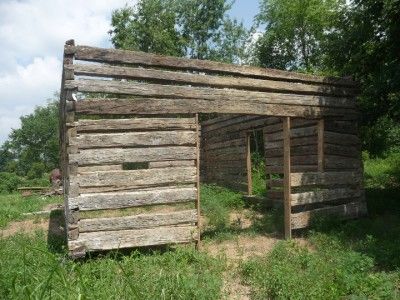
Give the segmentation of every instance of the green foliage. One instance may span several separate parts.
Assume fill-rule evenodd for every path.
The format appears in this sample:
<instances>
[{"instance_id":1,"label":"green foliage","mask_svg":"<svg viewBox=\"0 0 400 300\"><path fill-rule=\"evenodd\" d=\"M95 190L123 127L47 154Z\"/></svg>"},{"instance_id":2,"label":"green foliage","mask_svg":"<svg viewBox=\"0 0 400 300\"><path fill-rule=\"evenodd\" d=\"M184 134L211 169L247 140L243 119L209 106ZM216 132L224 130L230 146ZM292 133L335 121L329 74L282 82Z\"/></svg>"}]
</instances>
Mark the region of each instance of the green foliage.
<instances>
[{"instance_id":1,"label":"green foliage","mask_svg":"<svg viewBox=\"0 0 400 300\"><path fill-rule=\"evenodd\" d=\"M326 66L339 75L353 75L361 83L361 93L359 100L362 111L362 119L364 147L373 155L381 155L392 148L400 149L399 133L400 107L400 23L399 19L400 9L400 2L396 0L356 0L351 5L344 8L341 12L341 17L335 27L335 31L330 34L330 44L327 48L326 59ZM391 139L394 134L394 140Z\"/></svg>"},{"instance_id":2,"label":"green foliage","mask_svg":"<svg viewBox=\"0 0 400 300\"><path fill-rule=\"evenodd\" d=\"M202 213L206 216L208 220L208 224L213 231L220 232L227 231L229 228L229 214L230 210L235 209L240 209L243 207L244 203L241 193L234 192L226 188L215 185L207 184L203 184L201 187L201 207Z\"/></svg>"},{"instance_id":3,"label":"green foliage","mask_svg":"<svg viewBox=\"0 0 400 300\"><path fill-rule=\"evenodd\" d=\"M0 193L10 193L16 191L16 190L23 182L23 178L13 173L4 172L0 172Z\"/></svg>"},{"instance_id":4,"label":"green foliage","mask_svg":"<svg viewBox=\"0 0 400 300\"><path fill-rule=\"evenodd\" d=\"M396 287L399 274L374 271L374 262L372 258L354 251L343 249L338 241L330 237L325 239L320 235L319 240L314 239L318 251L312 251L293 242L280 242L268 256L251 260L242 264L242 271L247 283L251 285L254 291L254 299L278 298L283 299L328 299L355 298L394 299L398 294Z\"/></svg>"},{"instance_id":5,"label":"green foliage","mask_svg":"<svg viewBox=\"0 0 400 300\"><path fill-rule=\"evenodd\" d=\"M364 168L365 184L366 188L383 189L387 189L396 188L400 187L400 153L392 153L385 158L370 159L366 152L364 152Z\"/></svg>"},{"instance_id":6,"label":"green foliage","mask_svg":"<svg viewBox=\"0 0 400 300\"><path fill-rule=\"evenodd\" d=\"M24 218L23 214L33 212L39 211L45 206L52 203L61 203L62 201L61 197L48 197L38 196L34 195L29 197L23 197L19 194L0 194L0 228L3 228L7 226L9 222L23 219Z\"/></svg>"},{"instance_id":7,"label":"green foliage","mask_svg":"<svg viewBox=\"0 0 400 300\"><path fill-rule=\"evenodd\" d=\"M129 49L176 56L184 56L201 59L209 59L228 62L239 62L244 56L244 47L247 37L247 32L242 24L228 17L227 12L232 5L225 0L186 0L182 1L168 0L141 0L133 7L125 7L113 12L110 32L112 41L116 48Z\"/></svg>"},{"instance_id":8,"label":"green foliage","mask_svg":"<svg viewBox=\"0 0 400 300\"><path fill-rule=\"evenodd\" d=\"M175 27L176 22L175 1L171 0L140 0L135 7L130 7L126 6L113 12L111 24L113 28L110 32L112 35L112 42L116 48L129 49L168 55L179 56L183 56L183 41L179 33Z\"/></svg>"},{"instance_id":9,"label":"green foliage","mask_svg":"<svg viewBox=\"0 0 400 300\"><path fill-rule=\"evenodd\" d=\"M222 273L225 268L225 261L212 258L203 253L187 248L178 248L164 253L158 252L141 253L137 251L133 252L129 255L122 256L112 252L104 257L89 259L83 262L76 262L66 259L65 254L54 253L53 244L47 245L43 235L40 231L34 236L19 235L0 240L0 289L4 298L9 299L153 299L214 299L222 297Z\"/></svg>"},{"instance_id":10,"label":"green foliage","mask_svg":"<svg viewBox=\"0 0 400 300\"><path fill-rule=\"evenodd\" d=\"M262 0L260 3L260 11L257 16L257 26L265 26L265 31L257 42L255 53L258 64L262 66L289 70L320 71L324 68L322 59L328 34L333 29L340 5L344 1L338 0L309 0L305 1L301 0Z\"/></svg>"},{"instance_id":11,"label":"green foliage","mask_svg":"<svg viewBox=\"0 0 400 300\"><path fill-rule=\"evenodd\" d=\"M40 106L36 107L33 113L25 116L21 116L21 128L12 130L8 140L0 148L1 157L0 162L0 171L15 172L21 175L27 175L29 171L29 177L41 175L45 171L49 171L58 166L59 159L58 154L59 147L58 134L59 119L58 116L58 102L50 102L45 106Z\"/></svg>"}]
</instances>

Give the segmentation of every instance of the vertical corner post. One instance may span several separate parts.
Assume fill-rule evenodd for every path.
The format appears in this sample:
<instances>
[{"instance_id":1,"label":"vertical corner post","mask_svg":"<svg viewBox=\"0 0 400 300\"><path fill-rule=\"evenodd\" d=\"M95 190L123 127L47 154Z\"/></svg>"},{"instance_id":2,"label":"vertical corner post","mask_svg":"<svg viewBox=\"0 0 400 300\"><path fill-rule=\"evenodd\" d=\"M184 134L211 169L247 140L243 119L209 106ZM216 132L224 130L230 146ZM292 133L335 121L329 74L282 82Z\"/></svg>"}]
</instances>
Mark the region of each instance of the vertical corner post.
<instances>
[{"instance_id":1,"label":"vertical corner post","mask_svg":"<svg viewBox=\"0 0 400 300\"><path fill-rule=\"evenodd\" d=\"M246 158L247 178L247 192L250 197L252 194L252 172L251 153L251 134L249 131L246 136Z\"/></svg>"},{"instance_id":2,"label":"vertical corner post","mask_svg":"<svg viewBox=\"0 0 400 300\"><path fill-rule=\"evenodd\" d=\"M290 124L291 120L290 117L283 117L283 136L284 158L284 182L283 187L284 191L284 231L285 239L290 239L291 237L291 177L291 171L290 134L290 129L291 125Z\"/></svg>"},{"instance_id":3,"label":"vertical corner post","mask_svg":"<svg viewBox=\"0 0 400 300\"><path fill-rule=\"evenodd\" d=\"M196 200L197 220L197 225L198 235L196 243L196 248L199 249L200 247L200 129L199 120L199 116L196 112L195 118L196 124L196 183L197 193Z\"/></svg>"},{"instance_id":4,"label":"vertical corner post","mask_svg":"<svg viewBox=\"0 0 400 300\"><path fill-rule=\"evenodd\" d=\"M325 161L324 154L324 119L320 119L318 122L317 126L318 126L317 132L318 140L318 165L318 172L323 172L325 163L323 162Z\"/></svg>"}]
</instances>

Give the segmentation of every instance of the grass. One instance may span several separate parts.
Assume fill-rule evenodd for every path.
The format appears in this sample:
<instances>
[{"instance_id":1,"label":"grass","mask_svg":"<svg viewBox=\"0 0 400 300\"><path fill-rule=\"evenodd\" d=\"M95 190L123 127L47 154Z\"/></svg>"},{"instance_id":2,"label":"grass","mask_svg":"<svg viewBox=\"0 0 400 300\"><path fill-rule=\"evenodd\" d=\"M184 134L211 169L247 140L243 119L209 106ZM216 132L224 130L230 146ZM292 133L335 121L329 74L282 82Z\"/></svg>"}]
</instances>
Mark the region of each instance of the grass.
<instances>
[{"instance_id":1,"label":"grass","mask_svg":"<svg viewBox=\"0 0 400 300\"><path fill-rule=\"evenodd\" d=\"M143 252L136 251L123 255L116 252L111 252L104 256L92 258L78 262L67 259L65 253L54 253L52 247L46 243L42 232L38 232L35 236L17 235L7 239L0 239L0 297L6 299L213 299L222 297L222 273L225 267L224 260L210 257L203 253L196 251L191 247L179 247L166 252L154 251Z\"/></svg>"},{"instance_id":2,"label":"grass","mask_svg":"<svg viewBox=\"0 0 400 300\"><path fill-rule=\"evenodd\" d=\"M121 253L115 252L90 257L82 261L72 261L67 259L64 240L57 238L46 238L44 231L31 235L18 235L0 239L0 298L9 299L181 299L215 299L227 297L223 288L225 272L237 274L242 282L250 287L252 299L400 299L400 219L399 156L393 155L383 159L366 160L365 164L366 190L369 217L344 223L334 219L318 219L312 229L304 232L302 237L306 240L306 245L300 246L296 241L280 241L272 251L260 257L253 257L249 260L240 262L238 266L232 265L223 257L214 258L205 253L195 251L191 245L167 249L134 251ZM280 211L268 211L258 206L248 207L240 193L214 185L202 185L201 190L202 212L207 220L207 226L202 238L207 242L217 242L222 239L233 239L240 234L268 234L269 230L279 230L283 218ZM0 223L2 227L11 221L23 218L22 213L40 210L44 205L61 199L35 197L23 198L15 194L0 196ZM254 222L251 228L242 230L228 218L232 211L249 213ZM262 175L252 174L260 178L254 183L263 185Z\"/></svg>"},{"instance_id":3,"label":"grass","mask_svg":"<svg viewBox=\"0 0 400 300\"><path fill-rule=\"evenodd\" d=\"M23 197L17 193L11 194L0 194L0 229L5 227L12 221L21 220L27 218L23 214L42 210L46 205L54 203L61 203L62 201L61 197L47 197L35 195L27 197Z\"/></svg>"}]
</instances>

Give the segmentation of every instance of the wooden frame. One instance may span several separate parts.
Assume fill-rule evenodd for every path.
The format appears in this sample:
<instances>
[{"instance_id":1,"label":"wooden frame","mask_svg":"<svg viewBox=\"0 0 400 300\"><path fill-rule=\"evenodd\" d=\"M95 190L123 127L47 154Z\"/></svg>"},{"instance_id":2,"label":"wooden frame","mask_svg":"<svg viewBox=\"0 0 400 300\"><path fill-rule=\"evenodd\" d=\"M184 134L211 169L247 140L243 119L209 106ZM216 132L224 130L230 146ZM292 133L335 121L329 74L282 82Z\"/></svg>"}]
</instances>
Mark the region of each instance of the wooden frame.
<instances>
[{"instance_id":1,"label":"wooden frame","mask_svg":"<svg viewBox=\"0 0 400 300\"><path fill-rule=\"evenodd\" d=\"M156 55L147 53L78 46L71 40L65 44L60 103L60 142L68 241L71 257L82 256L88 251L177 243L200 241L200 181L216 182L252 194L251 183L250 130L263 129L265 147L266 169L270 177L268 197L277 203L283 203L285 215L285 237L290 239L293 229L306 227L313 216L328 211L344 217L356 217L366 213L361 184L362 180L359 139L355 130L358 116L355 100L357 85L349 79L321 77L283 71ZM155 208L150 213L92 219L88 217L87 212L127 209L132 210L147 205ZM199 113L219 113L219 117L199 123ZM157 211L158 205L168 205L175 208L168 213ZM351 213L347 214L344 208L350 202ZM319 192L314 191L313 186L323 187ZM193 203L193 210L186 207L187 203ZM280 174L280 178L270 174Z\"/></svg>"}]
</instances>

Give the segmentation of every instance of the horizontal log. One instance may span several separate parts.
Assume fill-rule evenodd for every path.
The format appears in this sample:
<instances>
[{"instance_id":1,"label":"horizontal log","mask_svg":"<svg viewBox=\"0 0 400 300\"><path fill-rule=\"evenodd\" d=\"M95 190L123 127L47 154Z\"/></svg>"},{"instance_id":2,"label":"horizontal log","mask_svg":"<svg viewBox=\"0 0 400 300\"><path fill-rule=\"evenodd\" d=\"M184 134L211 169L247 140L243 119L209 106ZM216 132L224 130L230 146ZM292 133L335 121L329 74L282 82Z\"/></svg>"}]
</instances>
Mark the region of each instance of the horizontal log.
<instances>
[{"instance_id":1,"label":"horizontal log","mask_svg":"<svg viewBox=\"0 0 400 300\"><path fill-rule=\"evenodd\" d=\"M122 164L117 164L119 165L107 165L89 166L79 166L78 169L78 173L90 172L105 171L122 170L123 168Z\"/></svg>"},{"instance_id":2,"label":"horizontal log","mask_svg":"<svg viewBox=\"0 0 400 300\"><path fill-rule=\"evenodd\" d=\"M89 232L80 233L78 239L67 243L70 251L83 248L87 251L96 251L116 249L169 244L186 243L197 240L198 236L198 230L196 226L174 226L170 227L161 227L148 229L132 230L111 231Z\"/></svg>"},{"instance_id":3,"label":"horizontal log","mask_svg":"<svg viewBox=\"0 0 400 300\"><path fill-rule=\"evenodd\" d=\"M331 155L325 155L325 168L327 171L331 169L333 170L338 169L359 169L363 166L362 165L361 157L355 158L339 156Z\"/></svg>"},{"instance_id":4,"label":"horizontal log","mask_svg":"<svg viewBox=\"0 0 400 300\"><path fill-rule=\"evenodd\" d=\"M246 145L246 142L244 138L240 138L238 139L234 139L226 141L218 142L209 142L208 140L204 139L203 138L201 142L202 148L202 150L207 151L229 147L233 147L244 146Z\"/></svg>"},{"instance_id":5,"label":"horizontal log","mask_svg":"<svg viewBox=\"0 0 400 300\"><path fill-rule=\"evenodd\" d=\"M238 77L224 76L216 76L190 73L186 72L176 72L161 70L114 66L86 64L75 64L66 68L77 75L118 78L141 80L147 80L170 84L187 84L195 86L208 86L220 88L231 88L251 90L264 91L289 92L295 93L321 95L354 96L357 92L356 90L343 87L326 86L322 86L289 82Z\"/></svg>"},{"instance_id":6,"label":"horizontal log","mask_svg":"<svg viewBox=\"0 0 400 300\"><path fill-rule=\"evenodd\" d=\"M358 136L357 135L349 134L345 134L327 131L325 131L324 134L324 139L325 143L335 144L344 145L358 145L360 144L360 140Z\"/></svg>"},{"instance_id":7,"label":"horizontal log","mask_svg":"<svg viewBox=\"0 0 400 300\"><path fill-rule=\"evenodd\" d=\"M175 161L166 161L150 162L149 165L149 169L156 168L178 167L185 166L195 166L195 160L179 160Z\"/></svg>"},{"instance_id":8,"label":"horizontal log","mask_svg":"<svg viewBox=\"0 0 400 300\"><path fill-rule=\"evenodd\" d=\"M112 131L143 130L194 130L196 127L195 118L152 118L143 118L121 119L111 119L89 120L82 119L72 123L68 123L67 126L71 127L75 127L78 133L85 132L103 132Z\"/></svg>"},{"instance_id":9,"label":"horizontal log","mask_svg":"<svg viewBox=\"0 0 400 300\"><path fill-rule=\"evenodd\" d=\"M129 147L152 146L162 146L175 145L179 146L184 145L195 145L196 141L196 131L150 131L148 132L136 132L114 133L89 133L81 134L70 139L70 146L76 146L80 149L82 149L116 147Z\"/></svg>"},{"instance_id":10,"label":"horizontal log","mask_svg":"<svg viewBox=\"0 0 400 300\"><path fill-rule=\"evenodd\" d=\"M285 116L309 118L316 118L324 116L333 116L352 119L357 118L358 113L352 109L347 109L311 106L269 104L264 102L250 100L245 103L232 99L226 100L222 99L212 100L200 99L196 100L186 99L169 99L147 98L125 99L90 99L74 102L74 112L89 115L97 115L101 114L110 115L152 114L206 113L230 113L253 114L276 116Z\"/></svg>"},{"instance_id":11,"label":"horizontal log","mask_svg":"<svg viewBox=\"0 0 400 300\"><path fill-rule=\"evenodd\" d=\"M317 165L292 165L291 168L291 172L295 173L300 172L308 172L317 171ZM283 165L279 166L266 166L266 173L269 174L283 174Z\"/></svg>"},{"instance_id":12,"label":"horizontal log","mask_svg":"<svg viewBox=\"0 0 400 300\"><path fill-rule=\"evenodd\" d=\"M316 165L318 160L316 155L304 155L296 156L292 155L291 158L291 164L300 166L303 165ZM283 166L283 157L273 157L265 159L266 166Z\"/></svg>"},{"instance_id":13,"label":"horizontal log","mask_svg":"<svg viewBox=\"0 0 400 300\"><path fill-rule=\"evenodd\" d=\"M291 221L292 229L298 229L308 227L311 223L312 219L325 216L333 216L336 218L344 220L358 218L367 215L367 208L365 202L354 202L335 206L327 207L316 209L309 211L297 213L291 215Z\"/></svg>"},{"instance_id":14,"label":"horizontal log","mask_svg":"<svg viewBox=\"0 0 400 300\"><path fill-rule=\"evenodd\" d=\"M341 133L349 134L358 135L358 126L357 122L353 122L336 120L326 119L324 122L324 127L326 131Z\"/></svg>"},{"instance_id":15,"label":"horizontal log","mask_svg":"<svg viewBox=\"0 0 400 300\"><path fill-rule=\"evenodd\" d=\"M230 128L234 125L236 125L250 122L254 120L260 119L260 116L250 115L242 115L236 116L238 115L234 115L231 118L225 117L222 121L208 125L202 125L202 129L203 135L210 132L215 131L219 131L224 128Z\"/></svg>"},{"instance_id":16,"label":"horizontal log","mask_svg":"<svg viewBox=\"0 0 400 300\"><path fill-rule=\"evenodd\" d=\"M167 226L184 224L197 222L197 210L186 210L184 211L180 211L164 213L141 214L137 215L121 217L96 218L92 219L81 219L78 223L79 232L113 231L118 230L128 230L135 229L152 228L162 226Z\"/></svg>"},{"instance_id":17,"label":"horizontal log","mask_svg":"<svg viewBox=\"0 0 400 300\"><path fill-rule=\"evenodd\" d=\"M359 172L354 171L350 172L319 172L297 173L291 173L291 183L292 187L300 186L321 185L340 185L344 184L349 185L360 185L362 182L362 175L361 171Z\"/></svg>"},{"instance_id":18,"label":"horizontal log","mask_svg":"<svg viewBox=\"0 0 400 300\"><path fill-rule=\"evenodd\" d=\"M69 155L70 163L76 163L79 165L114 164L121 164L127 162L141 162L156 161L190 159L196 159L196 147L178 146L171 146L169 147L139 148L123 148L101 149L83 149L78 153Z\"/></svg>"},{"instance_id":19,"label":"horizontal log","mask_svg":"<svg viewBox=\"0 0 400 300\"><path fill-rule=\"evenodd\" d=\"M310 127L304 127L292 129L290 131L290 137L293 138L306 137L313 136L317 134L317 128L316 126L312 126ZM264 137L267 143L268 142L282 140L283 138L283 132L277 132L275 133L269 134L265 134Z\"/></svg>"},{"instance_id":20,"label":"horizontal log","mask_svg":"<svg viewBox=\"0 0 400 300\"><path fill-rule=\"evenodd\" d=\"M261 92L247 91L228 89L216 89L212 88L166 85L117 81L84 79L85 80L67 80L64 88L76 90L79 92L120 94L129 95L161 98L159 97L172 98L215 100L234 100L243 103L247 101L256 101L268 104L281 104L294 105L341 108L355 108L355 100L352 98L342 98L325 96L303 95L288 94L268 92Z\"/></svg>"},{"instance_id":21,"label":"horizontal log","mask_svg":"<svg viewBox=\"0 0 400 300\"><path fill-rule=\"evenodd\" d=\"M295 146L314 145L318 144L317 143L317 136L308 136L310 137L306 137L292 138L290 142L292 147ZM264 143L264 147L266 152L270 149L283 149L283 141L276 141L272 142L266 142Z\"/></svg>"},{"instance_id":22,"label":"horizontal log","mask_svg":"<svg viewBox=\"0 0 400 300\"><path fill-rule=\"evenodd\" d=\"M355 87L355 82L349 78L323 77L313 75L270 69L236 65L204 60L199 60L166 56L135 51L131 51L112 49L106 49L84 46L66 46L64 50L66 54L74 54L74 58L78 60L84 60L89 61L128 64L132 64L153 67L163 67L172 69L193 70L204 72L213 72L256 77L270 79L275 79L299 82L311 82L326 85L333 85Z\"/></svg>"},{"instance_id":23,"label":"horizontal log","mask_svg":"<svg viewBox=\"0 0 400 300\"><path fill-rule=\"evenodd\" d=\"M86 211L108 209L117 209L140 206L164 204L171 204L183 202L195 201L197 195L197 191L195 187L187 188L180 187L182 188L160 188L144 191L143 190L131 192L105 193L87 194L82 194L77 197L69 197L69 208L78 208L82 211Z\"/></svg>"},{"instance_id":24,"label":"horizontal log","mask_svg":"<svg viewBox=\"0 0 400 300\"><path fill-rule=\"evenodd\" d=\"M171 184L190 183L195 182L196 171L196 167L170 167L172 168L149 169L131 170L100 172L84 173L80 175L70 177L71 182L78 182L82 193L83 193L83 188L88 187L92 187L92 188L104 186L110 188L116 188L123 187L132 188L149 187L153 186Z\"/></svg>"},{"instance_id":25,"label":"horizontal log","mask_svg":"<svg viewBox=\"0 0 400 300\"><path fill-rule=\"evenodd\" d=\"M291 194L291 200L292 206L324 202L342 199L359 197L363 194L360 189L344 188L336 188L334 189L323 189L315 191L297 193Z\"/></svg>"}]
</instances>

